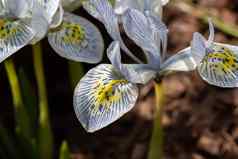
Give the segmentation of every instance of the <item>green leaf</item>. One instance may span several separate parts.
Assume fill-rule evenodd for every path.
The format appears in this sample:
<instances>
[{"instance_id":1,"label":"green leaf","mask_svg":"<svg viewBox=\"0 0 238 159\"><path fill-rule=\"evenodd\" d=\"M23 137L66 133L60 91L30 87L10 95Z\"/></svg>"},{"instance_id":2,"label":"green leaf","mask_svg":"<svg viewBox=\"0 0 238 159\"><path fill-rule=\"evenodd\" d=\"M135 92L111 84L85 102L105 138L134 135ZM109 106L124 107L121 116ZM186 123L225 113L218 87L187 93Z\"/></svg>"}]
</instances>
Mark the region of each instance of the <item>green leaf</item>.
<instances>
[{"instance_id":1,"label":"green leaf","mask_svg":"<svg viewBox=\"0 0 238 159\"><path fill-rule=\"evenodd\" d=\"M32 87L32 85L23 68L21 68L18 70L18 74L20 81L20 85L22 92L22 96L23 100L27 113L29 117L32 130L32 134L34 134L36 133L37 119L37 107L38 109L37 102L37 97L35 92L34 91Z\"/></svg>"},{"instance_id":2,"label":"green leaf","mask_svg":"<svg viewBox=\"0 0 238 159\"><path fill-rule=\"evenodd\" d=\"M22 158L18 155L20 154L18 150L15 141L14 143L14 138L11 136L10 135L7 129L5 128L0 124L0 142L1 148L0 146L1 150L5 153L3 154L9 156L6 158L10 159L14 159L19 158L17 159Z\"/></svg>"},{"instance_id":3,"label":"green leaf","mask_svg":"<svg viewBox=\"0 0 238 159\"><path fill-rule=\"evenodd\" d=\"M63 141L63 142L60 149L60 159L70 159L70 153L68 145L66 141Z\"/></svg>"}]
</instances>

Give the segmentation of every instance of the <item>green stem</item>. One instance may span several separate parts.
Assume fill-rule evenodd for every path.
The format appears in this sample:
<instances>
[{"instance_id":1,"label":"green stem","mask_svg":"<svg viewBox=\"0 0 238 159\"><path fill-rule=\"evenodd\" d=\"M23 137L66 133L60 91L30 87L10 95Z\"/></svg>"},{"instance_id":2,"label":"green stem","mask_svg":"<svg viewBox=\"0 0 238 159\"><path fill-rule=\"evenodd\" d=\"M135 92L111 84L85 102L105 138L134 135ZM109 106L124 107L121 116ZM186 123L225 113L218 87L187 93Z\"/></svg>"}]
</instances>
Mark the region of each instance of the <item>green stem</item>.
<instances>
[{"instance_id":1,"label":"green stem","mask_svg":"<svg viewBox=\"0 0 238 159\"><path fill-rule=\"evenodd\" d=\"M150 143L150 148L148 156L148 159L162 159L163 155L163 132L161 120L162 116L162 109L164 97L162 88L162 84L160 83L155 83L154 88L155 86L155 90L156 108L156 117L154 121L154 123L152 135Z\"/></svg>"},{"instance_id":2,"label":"green stem","mask_svg":"<svg viewBox=\"0 0 238 159\"><path fill-rule=\"evenodd\" d=\"M49 115L48 104L47 95L46 84L44 74L43 59L41 47L40 43L36 43L38 44L33 45L33 57L35 73L37 83L38 87L39 105L39 123L38 138L38 142L40 157L42 159L52 159L53 147L53 141L51 128L49 119Z\"/></svg>"},{"instance_id":3,"label":"green stem","mask_svg":"<svg viewBox=\"0 0 238 159\"><path fill-rule=\"evenodd\" d=\"M13 103L15 111L16 128L17 132L21 133L26 138L30 138L31 136L31 130L30 123L25 107L24 107L21 93L20 86L16 71L14 64L12 59L9 59L4 62L5 68L8 78L11 90L12 97L13 99Z\"/></svg>"}]
</instances>

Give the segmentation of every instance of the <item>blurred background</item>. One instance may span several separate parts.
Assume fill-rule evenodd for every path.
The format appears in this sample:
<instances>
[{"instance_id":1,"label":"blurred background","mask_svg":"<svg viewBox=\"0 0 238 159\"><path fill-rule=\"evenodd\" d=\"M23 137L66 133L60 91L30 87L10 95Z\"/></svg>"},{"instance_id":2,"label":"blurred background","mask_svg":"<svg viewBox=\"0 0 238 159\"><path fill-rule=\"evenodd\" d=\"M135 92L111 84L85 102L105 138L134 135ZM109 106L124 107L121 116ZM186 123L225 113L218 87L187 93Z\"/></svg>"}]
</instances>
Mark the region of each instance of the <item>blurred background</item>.
<instances>
[{"instance_id":1,"label":"blurred background","mask_svg":"<svg viewBox=\"0 0 238 159\"><path fill-rule=\"evenodd\" d=\"M72 158L79 159L146 159L150 139L152 130L155 106L153 84L151 83L141 88L140 95L138 102L134 109L128 113L122 118L109 126L93 134L88 134L82 127L75 116L72 103L73 89L83 74L96 65L81 64L68 61L58 56L50 47L46 39L42 43L43 47L45 74L47 85L50 115L50 119L53 132L54 142L54 157L58 159L58 153L61 142L65 140L68 142ZM179 73L168 76L163 79L163 86L165 95L164 110L162 120L165 138L164 144L165 159L238 159L238 89L222 89L211 86L202 81L196 71L193 72ZM183 48L189 46L193 33L197 31L208 37L208 30L207 17L215 17L214 21L216 29L216 41L221 42L238 45L238 0L172 0L164 9L164 22L168 25L169 31L169 41L168 50L171 55ZM12 57L17 67L20 83L22 83L22 90L28 90L28 94L25 98L30 99L33 106L37 106L36 99L37 91L33 68L31 47L27 46ZM14 111L10 89L4 67L1 63L0 68L0 119L1 125L9 130L9 134L13 133L15 125L14 116ZM101 23L94 19L81 8L74 12L88 19L99 27L104 37L106 47L110 44L111 39ZM26 88L25 81L30 84L30 88ZM106 56L103 61L108 63ZM37 117L37 110L35 114Z\"/></svg>"}]
</instances>

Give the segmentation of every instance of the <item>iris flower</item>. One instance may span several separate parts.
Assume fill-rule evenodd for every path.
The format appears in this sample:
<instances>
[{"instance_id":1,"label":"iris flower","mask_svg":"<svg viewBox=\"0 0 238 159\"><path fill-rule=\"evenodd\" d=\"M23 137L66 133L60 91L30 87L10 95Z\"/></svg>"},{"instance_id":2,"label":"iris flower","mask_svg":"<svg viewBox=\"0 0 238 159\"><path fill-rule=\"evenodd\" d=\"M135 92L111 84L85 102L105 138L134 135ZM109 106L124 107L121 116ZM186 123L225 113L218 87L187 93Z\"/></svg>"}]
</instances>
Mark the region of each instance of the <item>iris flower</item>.
<instances>
[{"instance_id":1,"label":"iris flower","mask_svg":"<svg viewBox=\"0 0 238 159\"><path fill-rule=\"evenodd\" d=\"M209 83L209 84L220 87L238 87L238 46L231 45L227 44L218 43L214 42L214 27L210 19L209 21L209 26L210 34L208 40L207 40L199 33L194 33L193 40L191 47L191 53L193 57L194 61L196 61L197 65L197 69L202 79Z\"/></svg>"},{"instance_id":2,"label":"iris flower","mask_svg":"<svg viewBox=\"0 0 238 159\"><path fill-rule=\"evenodd\" d=\"M0 19L0 63L23 47L29 44L35 44L46 36L48 36L48 40L51 45L56 52L61 56L71 60L79 61L83 62L96 63L101 60L104 47L102 36L96 27L92 23L85 19L81 17L64 11L61 5L61 0L46 0L48 1L40 0L0 0L0 7L1 11L0 14L1 18Z\"/></svg>"},{"instance_id":3,"label":"iris flower","mask_svg":"<svg viewBox=\"0 0 238 159\"><path fill-rule=\"evenodd\" d=\"M147 63L129 64L124 64L121 62L120 41L114 41L107 50L107 54L112 64L101 64L89 71L80 81L75 89L74 98L74 106L77 117L87 132L94 132L108 125L116 120L132 109L134 107L138 97L139 91L138 84L145 84L152 80L157 80L168 73L176 71L185 71L194 70L197 66L191 53L190 48L184 50L166 60L162 58L165 50L162 46L166 46L168 44L165 44L167 37L159 33L167 33L167 29L161 21L145 15L138 10L129 8L122 16L122 22L126 32L134 42L142 48L147 56Z\"/></svg>"}]
</instances>

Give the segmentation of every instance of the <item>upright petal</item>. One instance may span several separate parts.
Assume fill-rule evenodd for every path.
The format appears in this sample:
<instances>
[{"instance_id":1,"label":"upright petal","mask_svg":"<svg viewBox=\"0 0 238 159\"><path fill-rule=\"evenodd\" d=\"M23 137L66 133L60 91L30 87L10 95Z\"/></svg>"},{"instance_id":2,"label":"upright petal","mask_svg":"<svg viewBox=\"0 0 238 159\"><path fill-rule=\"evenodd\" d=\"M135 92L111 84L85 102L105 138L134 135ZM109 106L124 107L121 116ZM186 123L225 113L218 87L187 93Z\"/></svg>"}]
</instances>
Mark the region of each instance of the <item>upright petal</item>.
<instances>
[{"instance_id":1,"label":"upright petal","mask_svg":"<svg viewBox=\"0 0 238 159\"><path fill-rule=\"evenodd\" d=\"M150 12L148 11L146 11L145 14L148 20L149 25L152 31L154 42L155 40L155 44L157 44L157 48L159 48L158 50L160 50L160 47L162 48L161 54L161 62L164 59L167 51L168 33L168 29L167 27L158 16L156 16ZM161 46L162 43L162 47Z\"/></svg>"},{"instance_id":2,"label":"upright petal","mask_svg":"<svg viewBox=\"0 0 238 159\"><path fill-rule=\"evenodd\" d=\"M0 62L1 62L14 53L29 43L29 41L33 38L34 34L33 30L20 20L1 19L0 20Z\"/></svg>"},{"instance_id":3,"label":"upright petal","mask_svg":"<svg viewBox=\"0 0 238 159\"><path fill-rule=\"evenodd\" d=\"M139 0L115 0L115 5L114 9L116 14L121 15L128 9L130 8L132 9L136 9L140 10L142 9L138 1Z\"/></svg>"},{"instance_id":4,"label":"upright petal","mask_svg":"<svg viewBox=\"0 0 238 159\"><path fill-rule=\"evenodd\" d=\"M2 0L2 6L5 11L5 13L9 16L11 16L21 18L25 17L30 10L31 5L31 1L33 0Z\"/></svg>"},{"instance_id":5,"label":"upright petal","mask_svg":"<svg viewBox=\"0 0 238 159\"><path fill-rule=\"evenodd\" d=\"M63 19L64 11L61 5L60 5L57 11L54 16L53 15L52 21L50 25L50 28L56 28L57 27L62 23Z\"/></svg>"},{"instance_id":6,"label":"upright petal","mask_svg":"<svg viewBox=\"0 0 238 159\"><path fill-rule=\"evenodd\" d=\"M149 81L155 77L156 73L149 64L122 64L121 62L121 58L120 47L119 42L113 42L108 49L107 52L108 57L110 60L115 69L119 72L129 81L133 83L137 83L144 84L148 83Z\"/></svg>"},{"instance_id":7,"label":"upright petal","mask_svg":"<svg viewBox=\"0 0 238 159\"><path fill-rule=\"evenodd\" d=\"M35 0L41 5L42 9L43 10L40 10L45 12L45 16L46 16L45 18L47 19L48 23L51 23L53 17L57 10L60 5L60 0Z\"/></svg>"},{"instance_id":8,"label":"upright petal","mask_svg":"<svg viewBox=\"0 0 238 159\"><path fill-rule=\"evenodd\" d=\"M85 19L79 16L74 15L69 13L65 13L64 15L63 22L58 28L54 29L48 33L48 38L49 42L55 51L61 56L68 59L76 61L92 63L98 63L102 58L103 53L104 49L104 44L103 39L98 29L92 23Z\"/></svg>"},{"instance_id":9,"label":"upright petal","mask_svg":"<svg viewBox=\"0 0 238 159\"><path fill-rule=\"evenodd\" d=\"M43 9L41 5L36 1L34 1L32 9L32 15L30 27L34 30L35 34L33 40L32 38L31 44L34 44L43 39L47 33L49 28L49 23L47 19L45 18L47 17L45 13L45 12L42 11Z\"/></svg>"},{"instance_id":10,"label":"upright petal","mask_svg":"<svg viewBox=\"0 0 238 159\"><path fill-rule=\"evenodd\" d=\"M150 64L154 66L156 68L158 68L160 64L160 48L158 48L155 42L156 42L154 38L152 29L149 24L147 17L145 17L143 13L137 10L133 9L128 9L122 17L123 26L126 33L134 42L144 50L148 59L149 63Z\"/></svg>"},{"instance_id":11,"label":"upright petal","mask_svg":"<svg viewBox=\"0 0 238 159\"><path fill-rule=\"evenodd\" d=\"M199 64L200 64L200 63L206 54L206 46L207 48L206 43L207 42L206 39L199 33L194 33L192 42L191 47L191 52L193 56L196 63Z\"/></svg>"},{"instance_id":12,"label":"upright petal","mask_svg":"<svg viewBox=\"0 0 238 159\"><path fill-rule=\"evenodd\" d=\"M102 64L92 69L81 79L75 90L74 97L74 107L77 117L85 129L89 132L94 132L110 124L122 116L133 108L136 102L138 95L138 89L136 85L130 83L121 76L115 71L111 65Z\"/></svg>"},{"instance_id":13,"label":"upright petal","mask_svg":"<svg viewBox=\"0 0 238 159\"><path fill-rule=\"evenodd\" d=\"M197 64L195 60L194 59L193 55L191 53L191 49L190 47L181 51L168 59L163 63L162 64L161 69L159 74L161 75L166 74L171 72L180 71L191 71L195 69L196 69Z\"/></svg>"},{"instance_id":14,"label":"upright petal","mask_svg":"<svg viewBox=\"0 0 238 159\"><path fill-rule=\"evenodd\" d=\"M120 31L118 23L118 17L115 13L111 5L108 1L109 0L90 0L84 3L84 5L85 9L93 16L97 18L103 23L107 31L113 39L114 40L120 41L121 46L122 48L128 55L129 56L137 62L140 63L142 62L127 48L122 39L120 33Z\"/></svg>"},{"instance_id":15,"label":"upright petal","mask_svg":"<svg viewBox=\"0 0 238 159\"><path fill-rule=\"evenodd\" d=\"M210 84L221 87L238 87L238 47L236 46L222 44L216 43L217 44L213 44L207 49L207 53L206 55L203 59L201 63L198 67L198 71L202 78Z\"/></svg>"},{"instance_id":16,"label":"upright petal","mask_svg":"<svg viewBox=\"0 0 238 159\"><path fill-rule=\"evenodd\" d=\"M207 44L208 46L212 45L213 41L214 43L215 34L215 30L211 19L210 18L208 19L209 25L209 34L210 32Z\"/></svg>"}]
</instances>

